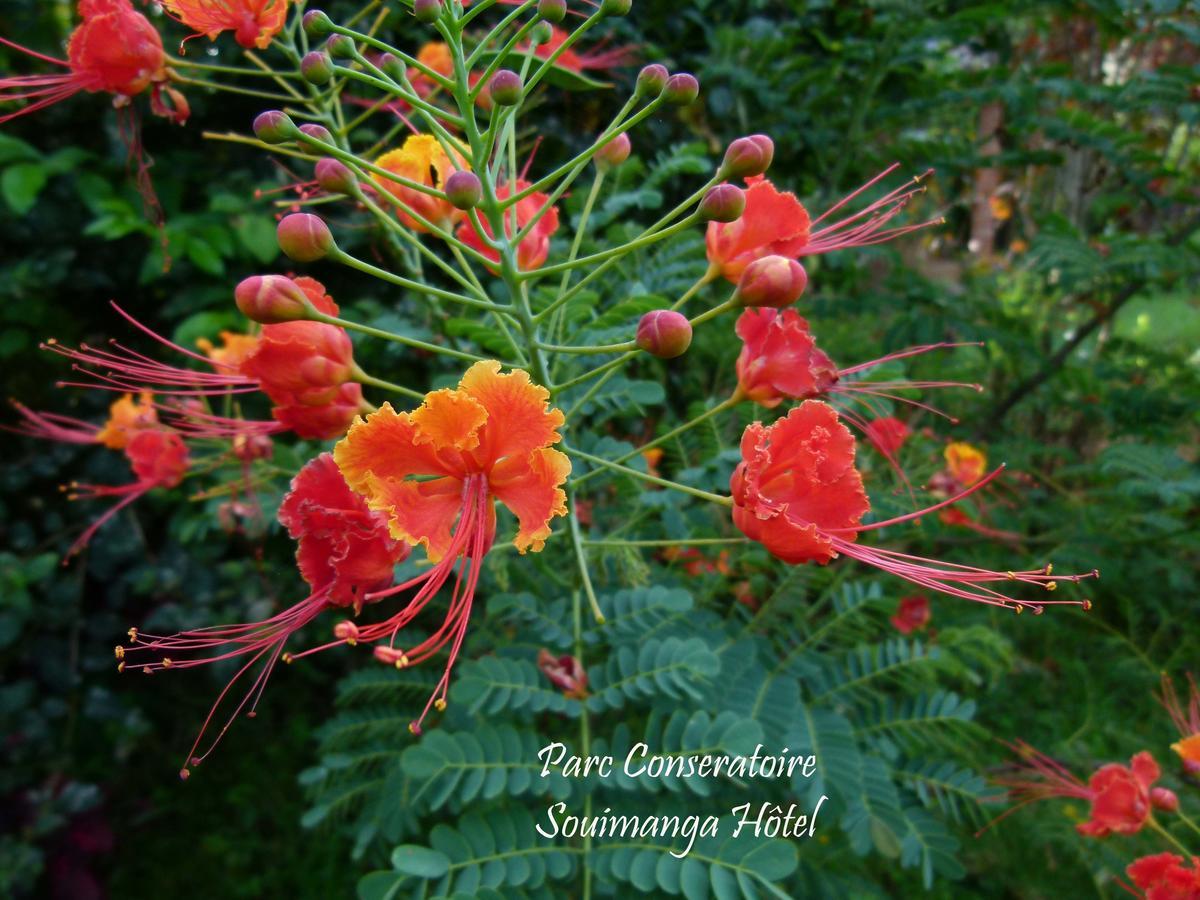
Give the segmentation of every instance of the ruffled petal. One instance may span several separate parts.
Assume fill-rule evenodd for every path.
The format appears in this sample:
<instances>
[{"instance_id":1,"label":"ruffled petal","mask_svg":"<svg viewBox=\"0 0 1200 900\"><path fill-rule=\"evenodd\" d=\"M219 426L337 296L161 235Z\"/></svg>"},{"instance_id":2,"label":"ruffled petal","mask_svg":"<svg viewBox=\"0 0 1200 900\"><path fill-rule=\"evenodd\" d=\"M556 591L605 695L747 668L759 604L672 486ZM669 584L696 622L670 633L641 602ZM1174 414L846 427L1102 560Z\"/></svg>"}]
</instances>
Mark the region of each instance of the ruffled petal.
<instances>
[{"instance_id":1,"label":"ruffled petal","mask_svg":"<svg viewBox=\"0 0 1200 900\"><path fill-rule=\"evenodd\" d=\"M1160 768L1153 756L1148 751L1141 751L1131 758L1131 768L1136 778L1143 788L1148 790L1153 783L1158 780L1161 774Z\"/></svg>"},{"instance_id":2,"label":"ruffled petal","mask_svg":"<svg viewBox=\"0 0 1200 900\"><path fill-rule=\"evenodd\" d=\"M387 515L390 534L396 539L404 541L411 545L423 544L431 562L436 563L444 557L452 544L452 531L463 505L463 482L450 476L429 481L397 481L368 475L366 494L370 507Z\"/></svg>"},{"instance_id":3,"label":"ruffled petal","mask_svg":"<svg viewBox=\"0 0 1200 900\"><path fill-rule=\"evenodd\" d=\"M480 430L488 420L489 414L485 408L463 390L442 389L427 394L423 403L409 416L416 430L415 441L419 444L430 444L439 449L465 451L472 450L480 444Z\"/></svg>"},{"instance_id":4,"label":"ruffled petal","mask_svg":"<svg viewBox=\"0 0 1200 900\"><path fill-rule=\"evenodd\" d=\"M476 362L464 375L459 387L474 398L487 411L488 421L482 428L479 447L473 452L481 466L487 469L504 458L515 457L524 460L534 450L560 441L557 430L564 422L563 412L556 408L548 408L549 394L548 389L533 383L526 372L518 370L502 375L500 363L493 360Z\"/></svg>"},{"instance_id":5,"label":"ruffled petal","mask_svg":"<svg viewBox=\"0 0 1200 900\"><path fill-rule=\"evenodd\" d=\"M372 479L401 481L412 475L460 475L454 459L444 459L432 444L417 442L417 430L409 413L397 413L386 401L380 409L352 425L345 438L335 446L334 457L344 477L354 490L369 496Z\"/></svg>"},{"instance_id":6,"label":"ruffled petal","mask_svg":"<svg viewBox=\"0 0 1200 900\"><path fill-rule=\"evenodd\" d=\"M499 463L493 470L489 480L489 491L518 518L520 528L513 544L522 553L531 550L540 552L551 532L550 519L567 514L565 491L561 487L572 470L570 460L561 452L548 448L539 448L531 453L525 461L511 457Z\"/></svg>"}]
</instances>

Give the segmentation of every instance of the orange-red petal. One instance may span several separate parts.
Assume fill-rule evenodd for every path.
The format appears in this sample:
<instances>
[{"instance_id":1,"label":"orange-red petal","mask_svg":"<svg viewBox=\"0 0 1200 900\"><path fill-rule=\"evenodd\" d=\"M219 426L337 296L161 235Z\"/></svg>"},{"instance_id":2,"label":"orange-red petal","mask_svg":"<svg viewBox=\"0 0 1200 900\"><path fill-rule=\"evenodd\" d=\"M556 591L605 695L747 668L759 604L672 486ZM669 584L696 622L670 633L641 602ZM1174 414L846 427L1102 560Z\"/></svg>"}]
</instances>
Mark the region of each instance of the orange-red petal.
<instances>
[{"instance_id":1,"label":"orange-red petal","mask_svg":"<svg viewBox=\"0 0 1200 900\"><path fill-rule=\"evenodd\" d=\"M486 359L472 365L460 382L459 389L471 395L487 412L488 422L482 427L480 445L473 453L482 465L489 466L511 456L523 460L534 450L560 441L557 429L565 422L561 410L549 407L549 390L533 383L526 372L518 370L502 375L500 363Z\"/></svg>"},{"instance_id":2,"label":"orange-red petal","mask_svg":"<svg viewBox=\"0 0 1200 900\"><path fill-rule=\"evenodd\" d=\"M412 413L410 418L416 429L415 441L419 444L430 444L439 449L466 451L475 449L480 444L480 430L488 420L489 414L485 408L463 390L442 389L428 393L422 405Z\"/></svg>"},{"instance_id":3,"label":"orange-red petal","mask_svg":"<svg viewBox=\"0 0 1200 900\"><path fill-rule=\"evenodd\" d=\"M453 528L463 504L463 483L457 478L445 477L427 481L401 481L368 476L365 494L370 507L387 515L389 531L393 538L404 541L411 545L423 544L430 561L435 563L445 556L451 546Z\"/></svg>"},{"instance_id":4,"label":"orange-red petal","mask_svg":"<svg viewBox=\"0 0 1200 900\"><path fill-rule=\"evenodd\" d=\"M513 456L499 463L493 470L488 482L490 492L518 518L520 528L513 544L522 553L531 550L540 552L551 532L550 519L567 514L565 491L561 487L571 470L571 462L562 452L549 448L534 449L524 461Z\"/></svg>"},{"instance_id":5,"label":"orange-red petal","mask_svg":"<svg viewBox=\"0 0 1200 900\"><path fill-rule=\"evenodd\" d=\"M334 457L348 484L359 493L368 494L372 478L402 480L412 475L459 475L453 459L445 460L434 445L419 441L417 428L408 413L397 413L389 403L384 403L380 409L353 424L345 437L334 449Z\"/></svg>"}]
</instances>

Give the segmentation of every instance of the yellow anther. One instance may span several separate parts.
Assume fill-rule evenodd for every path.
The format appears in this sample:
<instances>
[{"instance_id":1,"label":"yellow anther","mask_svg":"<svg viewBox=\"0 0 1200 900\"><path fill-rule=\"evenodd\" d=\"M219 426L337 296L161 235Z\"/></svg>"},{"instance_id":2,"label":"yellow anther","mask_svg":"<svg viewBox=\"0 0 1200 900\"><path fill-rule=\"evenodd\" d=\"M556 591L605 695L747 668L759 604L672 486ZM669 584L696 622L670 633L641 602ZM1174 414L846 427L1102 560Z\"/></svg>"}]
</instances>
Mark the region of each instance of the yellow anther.
<instances>
[{"instance_id":1,"label":"yellow anther","mask_svg":"<svg viewBox=\"0 0 1200 900\"><path fill-rule=\"evenodd\" d=\"M1006 576L1008 580L1016 580L1016 574L1012 571L1007 571Z\"/></svg>"},{"instance_id":2,"label":"yellow anther","mask_svg":"<svg viewBox=\"0 0 1200 900\"><path fill-rule=\"evenodd\" d=\"M163 669L169 669L173 664L172 659L164 657L161 662Z\"/></svg>"},{"instance_id":3,"label":"yellow anther","mask_svg":"<svg viewBox=\"0 0 1200 900\"><path fill-rule=\"evenodd\" d=\"M127 633L131 642L136 642L138 637L138 629L135 627L131 627Z\"/></svg>"},{"instance_id":4,"label":"yellow anther","mask_svg":"<svg viewBox=\"0 0 1200 900\"><path fill-rule=\"evenodd\" d=\"M443 711L447 708L447 704L444 698L438 698L434 704L435 709L439 711Z\"/></svg>"},{"instance_id":5,"label":"yellow anther","mask_svg":"<svg viewBox=\"0 0 1200 900\"><path fill-rule=\"evenodd\" d=\"M1019 604L1015 606L1015 611L1017 615L1023 614L1024 606Z\"/></svg>"},{"instance_id":6,"label":"yellow anther","mask_svg":"<svg viewBox=\"0 0 1200 900\"><path fill-rule=\"evenodd\" d=\"M410 722L408 726L410 733L414 735L418 733L415 724Z\"/></svg>"},{"instance_id":7,"label":"yellow anther","mask_svg":"<svg viewBox=\"0 0 1200 900\"><path fill-rule=\"evenodd\" d=\"M117 645L114 649L114 654L116 659L120 660L124 659L125 655L125 648L121 645Z\"/></svg>"},{"instance_id":8,"label":"yellow anther","mask_svg":"<svg viewBox=\"0 0 1200 900\"><path fill-rule=\"evenodd\" d=\"M125 663L126 662L122 661L118 663L117 669L118 673L122 673L125 669Z\"/></svg>"},{"instance_id":9,"label":"yellow anther","mask_svg":"<svg viewBox=\"0 0 1200 900\"><path fill-rule=\"evenodd\" d=\"M281 660L286 664L291 664L293 660L292 653L286 652L281 655Z\"/></svg>"},{"instance_id":10,"label":"yellow anther","mask_svg":"<svg viewBox=\"0 0 1200 900\"><path fill-rule=\"evenodd\" d=\"M1090 599L1085 598L1082 602L1081 606L1084 611L1090 611L1092 608L1092 603Z\"/></svg>"},{"instance_id":11,"label":"yellow anther","mask_svg":"<svg viewBox=\"0 0 1200 900\"><path fill-rule=\"evenodd\" d=\"M1048 591L1053 591L1057 589L1057 582L1050 581L1045 583L1045 589Z\"/></svg>"},{"instance_id":12,"label":"yellow anther","mask_svg":"<svg viewBox=\"0 0 1200 900\"><path fill-rule=\"evenodd\" d=\"M1045 575L1051 575L1053 571L1053 563L1047 563L1045 570Z\"/></svg>"},{"instance_id":13,"label":"yellow anther","mask_svg":"<svg viewBox=\"0 0 1200 900\"><path fill-rule=\"evenodd\" d=\"M346 641L347 645L352 646L356 646L357 640L353 638L348 638Z\"/></svg>"}]
</instances>

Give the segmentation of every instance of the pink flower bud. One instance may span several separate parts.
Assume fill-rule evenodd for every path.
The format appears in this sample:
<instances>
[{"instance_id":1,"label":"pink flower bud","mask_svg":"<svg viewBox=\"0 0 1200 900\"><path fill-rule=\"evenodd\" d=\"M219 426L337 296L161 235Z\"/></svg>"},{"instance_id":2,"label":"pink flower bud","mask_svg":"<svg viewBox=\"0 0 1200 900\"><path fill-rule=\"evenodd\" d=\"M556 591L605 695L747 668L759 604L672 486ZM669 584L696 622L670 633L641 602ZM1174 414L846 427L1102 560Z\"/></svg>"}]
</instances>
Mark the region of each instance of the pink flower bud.
<instances>
[{"instance_id":1,"label":"pink flower bud","mask_svg":"<svg viewBox=\"0 0 1200 900\"><path fill-rule=\"evenodd\" d=\"M664 90L669 78L669 72L665 66L656 63L645 66L639 73L636 83L636 94L640 96L645 95L658 95Z\"/></svg>"},{"instance_id":2,"label":"pink flower bud","mask_svg":"<svg viewBox=\"0 0 1200 900\"><path fill-rule=\"evenodd\" d=\"M497 104L503 106L513 106L520 102L523 89L523 82L519 74L511 70L501 69L495 73L488 85L488 90L493 101Z\"/></svg>"},{"instance_id":3,"label":"pink flower bud","mask_svg":"<svg viewBox=\"0 0 1200 900\"><path fill-rule=\"evenodd\" d=\"M804 292L807 285L807 273L798 261L780 256L767 256L751 263L742 274L735 294L744 306L783 308L796 302Z\"/></svg>"},{"instance_id":4,"label":"pink flower bud","mask_svg":"<svg viewBox=\"0 0 1200 900\"><path fill-rule=\"evenodd\" d=\"M316 39L329 35L334 27L332 20L321 10L311 10L306 12L302 20L304 29L308 37Z\"/></svg>"},{"instance_id":5,"label":"pink flower bud","mask_svg":"<svg viewBox=\"0 0 1200 900\"><path fill-rule=\"evenodd\" d=\"M358 55L355 40L347 35L339 34L334 34L326 41L325 48L329 55L334 59L353 59Z\"/></svg>"},{"instance_id":6,"label":"pink flower bud","mask_svg":"<svg viewBox=\"0 0 1200 900\"><path fill-rule=\"evenodd\" d=\"M699 91L699 82L693 75L686 73L680 73L669 77L664 88L665 99L671 103L679 105L689 105L697 99Z\"/></svg>"},{"instance_id":7,"label":"pink flower bud","mask_svg":"<svg viewBox=\"0 0 1200 900\"><path fill-rule=\"evenodd\" d=\"M595 154L594 160L598 168L604 171L617 167L627 160L631 151L631 142L627 133L623 132L604 144Z\"/></svg>"},{"instance_id":8,"label":"pink flower bud","mask_svg":"<svg viewBox=\"0 0 1200 900\"><path fill-rule=\"evenodd\" d=\"M339 160L327 157L318 161L315 167L315 179L322 190L331 193L337 193L351 195L356 194L357 180L353 172Z\"/></svg>"},{"instance_id":9,"label":"pink flower bud","mask_svg":"<svg viewBox=\"0 0 1200 900\"><path fill-rule=\"evenodd\" d=\"M636 336L636 342L639 348L659 358L668 359L680 356L688 349L692 339L692 326L686 317L677 311L667 310L653 310L643 315L639 323Z\"/></svg>"},{"instance_id":10,"label":"pink flower bud","mask_svg":"<svg viewBox=\"0 0 1200 900\"><path fill-rule=\"evenodd\" d=\"M539 17L544 20L556 24L562 21L567 11L567 5L566 0L539 0L537 9Z\"/></svg>"},{"instance_id":11,"label":"pink flower bud","mask_svg":"<svg viewBox=\"0 0 1200 900\"><path fill-rule=\"evenodd\" d=\"M745 209L746 201L745 192L733 184L723 183L710 188L705 194L698 208L699 215L706 221L714 221L726 223L735 221L740 218Z\"/></svg>"},{"instance_id":12,"label":"pink flower bud","mask_svg":"<svg viewBox=\"0 0 1200 900\"><path fill-rule=\"evenodd\" d=\"M421 22L425 24L430 24L437 20L441 13L442 7L440 0L414 0L413 7L414 16Z\"/></svg>"},{"instance_id":13,"label":"pink flower bud","mask_svg":"<svg viewBox=\"0 0 1200 900\"><path fill-rule=\"evenodd\" d=\"M312 307L303 290L290 279L280 275L265 275L246 278L235 288L235 301L240 311L250 320L263 324L275 324L308 318Z\"/></svg>"},{"instance_id":14,"label":"pink flower bud","mask_svg":"<svg viewBox=\"0 0 1200 900\"><path fill-rule=\"evenodd\" d=\"M552 39L554 35L554 30L552 25L546 21L539 21L529 33L529 40L534 45L543 45L549 43Z\"/></svg>"},{"instance_id":15,"label":"pink flower bud","mask_svg":"<svg viewBox=\"0 0 1200 900\"><path fill-rule=\"evenodd\" d=\"M470 171L460 170L452 173L447 177L444 187L444 191L451 204L458 209L465 210L473 208L478 205L482 197L482 185L477 175Z\"/></svg>"},{"instance_id":16,"label":"pink flower bud","mask_svg":"<svg viewBox=\"0 0 1200 900\"><path fill-rule=\"evenodd\" d=\"M331 144L333 143L332 135L326 127L315 123L307 123L300 126L299 130L301 134L313 140Z\"/></svg>"},{"instance_id":17,"label":"pink flower bud","mask_svg":"<svg viewBox=\"0 0 1200 900\"><path fill-rule=\"evenodd\" d=\"M254 120L252 128L255 134L262 141L269 144L278 144L295 139L299 131L289 116L280 110L269 110L259 114Z\"/></svg>"},{"instance_id":18,"label":"pink flower bud","mask_svg":"<svg viewBox=\"0 0 1200 900\"><path fill-rule=\"evenodd\" d=\"M1162 811L1173 813L1178 811L1179 807L1179 803L1177 795L1169 789L1161 786L1151 788L1149 794L1151 805L1155 808Z\"/></svg>"},{"instance_id":19,"label":"pink flower bud","mask_svg":"<svg viewBox=\"0 0 1200 900\"><path fill-rule=\"evenodd\" d=\"M300 65L300 71L305 80L314 85L322 85L328 83L333 75L333 64L329 55L319 50L314 50L305 55L302 59Z\"/></svg>"},{"instance_id":20,"label":"pink flower bud","mask_svg":"<svg viewBox=\"0 0 1200 900\"><path fill-rule=\"evenodd\" d=\"M307 213L296 213L283 217L277 228L277 241L282 251L291 259L298 262L310 262L324 258L336 245L329 228L320 217Z\"/></svg>"},{"instance_id":21,"label":"pink flower bud","mask_svg":"<svg viewBox=\"0 0 1200 900\"><path fill-rule=\"evenodd\" d=\"M719 174L721 178L741 178L757 176L766 172L773 160L774 146L772 139L765 135L757 134L735 139L727 149Z\"/></svg>"}]
</instances>

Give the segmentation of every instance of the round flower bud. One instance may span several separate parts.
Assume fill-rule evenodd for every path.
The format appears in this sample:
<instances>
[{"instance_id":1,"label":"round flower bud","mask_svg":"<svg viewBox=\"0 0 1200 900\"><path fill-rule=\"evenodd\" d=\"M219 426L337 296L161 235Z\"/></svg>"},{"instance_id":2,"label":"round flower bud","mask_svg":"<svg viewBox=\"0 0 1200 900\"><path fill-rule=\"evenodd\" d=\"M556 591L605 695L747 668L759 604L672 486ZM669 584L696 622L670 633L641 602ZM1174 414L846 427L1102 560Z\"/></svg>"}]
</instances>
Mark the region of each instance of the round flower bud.
<instances>
[{"instance_id":1,"label":"round flower bud","mask_svg":"<svg viewBox=\"0 0 1200 900\"><path fill-rule=\"evenodd\" d=\"M356 193L357 178L351 170L341 161L328 157L317 161L314 172L315 179L322 190L331 193L351 195Z\"/></svg>"},{"instance_id":2,"label":"round flower bud","mask_svg":"<svg viewBox=\"0 0 1200 900\"><path fill-rule=\"evenodd\" d=\"M328 83L333 75L333 65L329 55L319 50L314 50L305 55L302 59L300 65L300 71L305 80L314 85L322 85Z\"/></svg>"},{"instance_id":3,"label":"round flower bud","mask_svg":"<svg viewBox=\"0 0 1200 900\"><path fill-rule=\"evenodd\" d=\"M565 17L567 10L567 5L566 0L539 0L537 8L538 14L542 20L557 24L561 22Z\"/></svg>"},{"instance_id":4,"label":"round flower bud","mask_svg":"<svg viewBox=\"0 0 1200 900\"><path fill-rule=\"evenodd\" d=\"M299 127L300 133L314 140L331 144L333 143L333 138L327 127L314 123L306 123Z\"/></svg>"},{"instance_id":5,"label":"round flower bud","mask_svg":"<svg viewBox=\"0 0 1200 900\"><path fill-rule=\"evenodd\" d=\"M279 110L269 110L261 113L255 118L252 126L255 134L261 141L270 144L280 144L295 139L299 132L295 124L287 114Z\"/></svg>"},{"instance_id":6,"label":"round flower bud","mask_svg":"<svg viewBox=\"0 0 1200 900\"><path fill-rule=\"evenodd\" d=\"M686 73L680 73L669 77L664 88L665 97L668 102L680 105L688 105L695 101L699 92L699 82L693 75Z\"/></svg>"},{"instance_id":7,"label":"round flower bud","mask_svg":"<svg viewBox=\"0 0 1200 900\"><path fill-rule=\"evenodd\" d=\"M780 256L771 255L750 263L741 276L735 294L743 306L783 308L796 302L807 287L807 275L803 266L796 260Z\"/></svg>"},{"instance_id":8,"label":"round flower bud","mask_svg":"<svg viewBox=\"0 0 1200 900\"><path fill-rule=\"evenodd\" d=\"M488 83L488 90L494 102L502 106L513 106L520 102L523 89L523 83L521 78L516 72L505 69L499 69Z\"/></svg>"},{"instance_id":9,"label":"round flower bud","mask_svg":"<svg viewBox=\"0 0 1200 900\"><path fill-rule=\"evenodd\" d=\"M442 10L441 0L414 0L413 7L413 13L417 20L425 24L430 24L436 21L440 15Z\"/></svg>"},{"instance_id":10,"label":"round flower bud","mask_svg":"<svg viewBox=\"0 0 1200 900\"><path fill-rule=\"evenodd\" d=\"M612 139L598 149L594 157L597 167L603 171L607 171L620 165L628 159L631 151L631 143L628 134L623 132Z\"/></svg>"},{"instance_id":11,"label":"round flower bud","mask_svg":"<svg viewBox=\"0 0 1200 900\"><path fill-rule=\"evenodd\" d=\"M353 59L357 54L357 48L354 39L346 35L338 34L334 34L327 41L325 46L326 50L331 57L335 59Z\"/></svg>"},{"instance_id":12,"label":"round flower bud","mask_svg":"<svg viewBox=\"0 0 1200 900\"><path fill-rule=\"evenodd\" d=\"M539 21L530 32L529 36L530 42L534 45L540 45L547 44L553 37L554 32L551 24L545 21Z\"/></svg>"},{"instance_id":13,"label":"round flower bud","mask_svg":"<svg viewBox=\"0 0 1200 900\"><path fill-rule=\"evenodd\" d=\"M646 66L640 71L636 81L636 94L640 96L647 95L659 95L664 89L669 79L669 73L666 67L660 64L655 63Z\"/></svg>"},{"instance_id":14,"label":"round flower bud","mask_svg":"<svg viewBox=\"0 0 1200 900\"><path fill-rule=\"evenodd\" d=\"M395 82L402 83L407 74L407 67L401 60L391 53L381 53L375 60L375 65Z\"/></svg>"},{"instance_id":15,"label":"round flower bud","mask_svg":"<svg viewBox=\"0 0 1200 900\"><path fill-rule=\"evenodd\" d=\"M280 247L290 259L300 262L309 262L322 259L336 246L332 235L324 220L315 215L307 213L295 213L284 217L277 226L277 240Z\"/></svg>"},{"instance_id":16,"label":"round flower bud","mask_svg":"<svg viewBox=\"0 0 1200 900\"><path fill-rule=\"evenodd\" d=\"M638 347L654 356L665 359L675 358L687 351L692 339L692 326L686 317L677 311L661 309L651 311L643 315L637 328L636 341Z\"/></svg>"},{"instance_id":17,"label":"round flower bud","mask_svg":"<svg viewBox=\"0 0 1200 900\"><path fill-rule=\"evenodd\" d=\"M1149 798L1152 806L1156 809L1166 812L1174 813L1178 811L1179 807L1179 803L1177 795L1169 789L1164 787L1153 787L1149 793Z\"/></svg>"},{"instance_id":18,"label":"round flower bud","mask_svg":"<svg viewBox=\"0 0 1200 900\"><path fill-rule=\"evenodd\" d=\"M327 14L319 10L309 10L303 17L302 23L305 31L309 38L318 39L332 33L334 24Z\"/></svg>"},{"instance_id":19,"label":"round flower bud","mask_svg":"<svg viewBox=\"0 0 1200 900\"><path fill-rule=\"evenodd\" d=\"M774 146L772 139L765 135L757 134L735 139L727 149L719 174L721 178L741 178L757 176L766 172L773 160Z\"/></svg>"},{"instance_id":20,"label":"round flower bud","mask_svg":"<svg viewBox=\"0 0 1200 900\"><path fill-rule=\"evenodd\" d=\"M745 209L746 200L744 191L732 184L723 183L714 186L706 192L698 208L699 214L705 221L732 222L740 218Z\"/></svg>"},{"instance_id":21,"label":"round flower bud","mask_svg":"<svg viewBox=\"0 0 1200 900\"><path fill-rule=\"evenodd\" d=\"M630 12L632 4L632 0L602 0L600 11L605 16L625 16Z\"/></svg>"},{"instance_id":22,"label":"round flower bud","mask_svg":"<svg viewBox=\"0 0 1200 900\"><path fill-rule=\"evenodd\" d=\"M482 197L482 186L480 180L476 174L470 171L461 170L451 173L447 178L444 185L444 191L451 204L459 210L468 210L478 205Z\"/></svg>"},{"instance_id":23,"label":"round flower bud","mask_svg":"<svg viewBox=\"0 0 1200 900\"><path fill-rule=\"evenodd\" d=\"M306 319L311 311L311 304L301 288L290 279L280 275L265 275L246 278L235 288L235 301L240 311L250 320L263 324L273 324Z\"/></svg>"}]
</instances>

